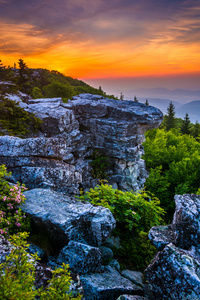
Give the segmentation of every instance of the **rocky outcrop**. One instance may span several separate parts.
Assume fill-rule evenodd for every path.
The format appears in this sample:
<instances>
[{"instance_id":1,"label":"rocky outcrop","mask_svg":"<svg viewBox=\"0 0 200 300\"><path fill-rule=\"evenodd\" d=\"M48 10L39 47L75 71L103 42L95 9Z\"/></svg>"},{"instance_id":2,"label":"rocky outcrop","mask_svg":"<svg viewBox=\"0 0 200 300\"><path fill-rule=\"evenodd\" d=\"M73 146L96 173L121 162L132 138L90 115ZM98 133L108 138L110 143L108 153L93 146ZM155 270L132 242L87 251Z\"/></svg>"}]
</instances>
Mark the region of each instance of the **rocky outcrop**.
<instances>
[{"instance_id":1,"label":"rocky outcrop","mask_svg":"<svg viewBox=\"0 0 200 300\"><path fill-rule=\"evenodd\" d=\"M27 214L31 216L33 229L39 230L46 234L51 243L55 256L48 258L48 265L53 267L58 266L65 262L69 264L72 271L81 274L81 282L84 288L85 299L114 300L122 294L137 295L143 295L144 291L141 276L130 271L121 272L118 262L112 259L113 255L111 250L102 245L115 227L115 221L111 213L108 209L75 200L72 195L78 194L80 188L86 189L95 186L99 181L92 176L91 157L94 150L108 157L109 165L106 171L108 175L108 183L123 190L136 190L142 187L147 176L144 162L141 158L143 152L142 143L144 139L144 132L149 129L157 127L162 119L162 114L158 109L130 101L121 101L106 99L102 97L88 94L84 94L75 97L65 105L60 98L50 99L39 99L33 100L27 99L27 104L19 101L21 106L26 110L33 113L43 121L40 129L37 133L32 132L24 139L7 136L0 137L0 164L4 163L12 174L11 181L24 183L31 190L24 192L27 199L22 208ZM111 264L104 267L102 261L106 264ZM117 244L117 240L112 242Z\"/></svg>"},{"instance_id":2,"label":"rocky outcrop","mask_svg":"<svg viewBox=\"0 0 200 300\"><path fill-rule=\"evenodd\" d=\"M145 272L147 278L152 287L152 291L158 300L169 300L200 299L200 196L196 195L176 195L175 200L176 208L172 224L168 226L153 227L150 231L149 237L152 242L159 251L154 259Z\"/></svg>"},{"instance_id":3,"label":"rocky outcrop","mask_svg":"<svg viewBox=\"0 0 200 300\"><path fill-rule=\"evenodd\" d=\"M59 191L64 191L70 194L77 194L80 187L85 188L89 188L97 184L98 180L93 178L91 170L91 155L95 149L109 158L109 166L106 171L108 175L108 179L109 183L123 190L136 190L142 187L147 176L144 162L141 158L143 152L142 143L144 139L144 132L149 129L157 127L162 119L162 114L158 109L131 101L119 101L88 94L82 94L74 98L65 105L60 98L28 100L28 105L21 101L20 104L25 110L32 112L43 121L40 129L37 133L31 132L29 138L23 139L7 136L0 137L0 163L6 165L9 171L12 171L12 182L19 181L25 183L27 187L31 189L39 187L44 188L49 188Z\"/></svg>"}]
</instances>

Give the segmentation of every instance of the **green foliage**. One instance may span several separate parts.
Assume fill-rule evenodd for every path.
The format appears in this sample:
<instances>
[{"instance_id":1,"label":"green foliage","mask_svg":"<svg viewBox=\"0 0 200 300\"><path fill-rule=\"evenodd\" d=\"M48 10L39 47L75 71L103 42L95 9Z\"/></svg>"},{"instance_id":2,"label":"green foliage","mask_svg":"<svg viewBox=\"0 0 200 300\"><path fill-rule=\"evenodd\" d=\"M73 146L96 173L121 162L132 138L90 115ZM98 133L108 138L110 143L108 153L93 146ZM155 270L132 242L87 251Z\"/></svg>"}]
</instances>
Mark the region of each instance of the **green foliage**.
<instances>
[{"instance_id":1,"label":"green foliage","mask_svg":"<svg viewBox=\"0 0 200 300\"><path fill-rule=\"evenodd\" d=\"M42 121L33 114L26 111L15 103L14 101L1 97L0 102L0 124L4 130L5 130L11 135L22 137L26 135L31 130L32 130L36 131L40 126Z\"/></svg>"},{"instance_id":2,"label":"green foliage","mask_svg":"<svg viewBox=\"0 0 200 300\"><path fill-rule=\"evenodd\" d=\"M44 96L48 98L58 97L69 98L69 99L72 98L73 94L74 96L75 94L73 87L69 84L62 84L61 82L57 81L53 81L52 83L44 87L43 90Z\"/></svg>"},{"instance_id":3,"label":"green foliage","mask_svg":"<svg viewBox=\"0 0 200 300\"><path fill-rule=\"evenodd\" d=\"M1 264L0 265L0 299L9 300L18 300L35 299L38 293L34 287L35 273L34 260L32 259L37 259L37 256L33 256L31 261L26 251L28 244L23 240L27 238L28 234L24 232L13 236L10 241L14 247L13 248L9 256L6 257L6 262Z\"/></svg>"},{"instance_id":4,"label":"green foliage","mask_svg":"<svg viewBox=\"0 0 200 300\"><path fill-rule=\"evenodd\" d=\"M5 235L3 236L8 236L15 233L25 231L30 229L30 223L29 218L26 218L26 216L19 207L20 204L24 203L25 199L22 193L26 189L24 186L20 186L20 184L16 184L13 186L8 183L5 178L11 175L6 171L6 167L2 164L0 167L0 229L0 234Z\"/></svg>"},{"instance_id":5,"label":"green foliage","mask_svg":"<svg viewBox=\"0 0 200 300\"><path fill-rule=\"evenodd\" d=\"M37 299L44 300L48 299L69 300L69 299L76 300L80 300L82 296L73 297L70 293L66 293L69 289L71 278L68 269L67 265L63 264L62 268L56 269L53 273L52 279L48 282L48 286L46 288L42 287L37 290L34 286L35 276L35 260L39 259L37 255L31 255L26 252L28 245L25 240L28 236L28 234L24 232L17 235L13 235L10 241L13 246L13 248L10 254L6 259L6 262L0 265L0 299L9 300L26 300Z\"/></svg>"},{"instance_id":6,"label":"green foliage","mask_svg":"<svg viewBox=\"0 0 200 300\"><path fill-rule=\"evenodd\" d=\"M32 89L31 96L33 99L43 98L43 95L41 89L39 87L35 87Z\"/></svg>"},{"instance_id":7,"label":"green foliage","mask_svg":"<svg viewBox=\"0 0 200 300\"><path fill-rule=\"evenodd\" d=\"M200 185L200 145L194 138L189 135L183 135L174 129L167 132L162 129L149 130L146 134L146 140L143 145L145 152L144 158L150 174L146 181L146 188L160 199L161 203L161 207L163 207L167 213L167 222L170 222L174 212L174 195L178 193L180 194L187 193L196 193Z\"/></svg>"},{"instance_id":8,"label":"green foliage","mask_svg":"<svg viewBox=\"0 0 200 300\"><path fill-rule=\"evenodd\" d=\"M106 179L107 176L106 171L107 167L111 164L108 161L108 157L107 157L101 153L96 149L95 149L91 157L92 160L90 164L91 164L92 168L92 174L93 178L104 179Z\"/></svg>"},{"instance_id":9,"label":"green foliage","mask_svg":"<svg viewBox=\"0 0 200 300\"><path fill-rule=\"evenodd\" d=\"M99 205L110 209L114 216L117 222L117 225L114 233L120 237L122 246L119 250L115 249L115 253L122 259L126 259L128 263L138 268L143 268L149 263L153 253L155 253L155 248L150 246L147 237L148 232L152 226L156 226L161 224L164 213L163 209L159 207L159 200L148 192L142 191L136 193L132 192L123 192L114 188L107 184L101 183L101 184L78 197L81 200L90 202L95 205ZM141 247L137 248L138 244Z\"/></svg>"},{"instance_id":10,"label":"green foliage","mask_svg":"<svg viewBox=\"0 0 200 300\"><path fill-rule=\"evenodd\" d=\"M68 269L68 265L67 265L63 263L61 268L59 268L53 271L53 275L51 281L50 279L49 284L47 288L39 292L40 300L47 300L45 299L52 300L70 300L68 299L75 300L81 300L82 297L79 295L75 297L72 296L72 293L65 293L69 290L71 278Z\"/></svg>"}]
</instances>

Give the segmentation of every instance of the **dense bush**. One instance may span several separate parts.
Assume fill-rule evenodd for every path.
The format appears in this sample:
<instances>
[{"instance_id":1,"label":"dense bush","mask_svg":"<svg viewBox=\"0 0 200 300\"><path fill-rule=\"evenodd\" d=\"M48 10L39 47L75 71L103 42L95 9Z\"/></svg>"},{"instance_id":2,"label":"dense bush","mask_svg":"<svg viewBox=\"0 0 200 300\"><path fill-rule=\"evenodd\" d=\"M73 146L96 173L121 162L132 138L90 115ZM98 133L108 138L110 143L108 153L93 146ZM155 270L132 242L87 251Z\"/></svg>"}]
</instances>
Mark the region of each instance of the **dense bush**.
<instances>
[{"instance_id":1,"label":"dense bush","mask_svg":"<svg viewBox=\"0 0 200 300\"><path fill-rule=\"evenodd\" d=\"M163 207L167 213L166 218L167 223L171 221L174 211L174 194L196 193L200 186L200 143L194 138L189 135L182 135L178 130L174 129L167 132L163 129L154 129L146 132L146 140L143 145L145 152L144 158L148 169L150 172L149 176L146 181L146 188L158 197L161 202L161 207Z\"/></svg>"},{"instance_id":2,"label":"dense bush","mask_svg":"<svg viewBox=\"0 0 200 300\"><path fill-rule=\"evenodd\" d=\"M117 225L114 234L120 237L121 241L121 249L114 249L116 255L125 263L137 268L145 268L152 258L155 251L155 249L148 240L148 233L151 227L159 225L162 223L162 217L164 213L163 209L159 207L159 201L156 197L152 197L148 192L142 191L136 193L134 192L123 192L113 188L109 185L101 182L101 184L85 193L82 192L78 199L91 202L93 204L109 208L113 214L117 222Z\"/></svg>"},{"instance_id":3,"label":"dense bush","mask_svg":"<svg viewBox=\"0 0 200 300\"><path fill-rule=\"evenodd\" d=\"M58 81L53 81L52 83L48 85L43 88L43 93L45 97L50 98L56 97L69 98L67 99L73 98L71 97L75 95L75 92L72 86L68 83L69 84L64 84Z\"/></svg>"},{"instance_id":4,"label":"dense bush","mask_svg":"<svg viewBox=\"0 0 200 300\"><path fill-rule=\"evenodd\" d=\"M35 260L38 259L37 255L31 255L26 252L28 245L25 240L28 236L28 234L24 232L17 235L13 235L10 241L13 246L13 248L9 256L6 257L6 262L0 265L0 299L9 300L30 300L34 299L47 300L56 300L54 299L63 300L80 300L82 296L73 297L70 292L68 294L71 278L68 269L67 265L63 264L62 268L59 268L54 271L52 278L46 288L42 287L37 290L34 285L35 277Z\"/></svg>"},{"instance_id":5,"label":"dense bush","mask_svg":"<svg viewBox=\"0 0 200 300\"><path fill-rule=\"evenodd\" d=\"M0 234L5 235L3 236L8 236L15 233L30 230L30 225L29 218L26 218L26 215L22 211L19 205L25 201L25 198L22 193L25 189L25 187L19 184L11 185L6 181L5 177L9 176L4 165L1 165L0 168Z\"/></svg>"},{"instance_id":6,"label":"dense bush","mask_svg":"<svg viewBox=\"0 0 200 300\"><path fill-rule=\"evenodd\" d=\"M9 133L8 134L16 136L23 137L31 130L36 131L40 126L42 121L33 114L29 113L19 106L13 101L5 98L2 95L0 98L0 124L4 130L5 130ZM4 133L0 131L0 136Z\"/></svg>"}]
</instances>

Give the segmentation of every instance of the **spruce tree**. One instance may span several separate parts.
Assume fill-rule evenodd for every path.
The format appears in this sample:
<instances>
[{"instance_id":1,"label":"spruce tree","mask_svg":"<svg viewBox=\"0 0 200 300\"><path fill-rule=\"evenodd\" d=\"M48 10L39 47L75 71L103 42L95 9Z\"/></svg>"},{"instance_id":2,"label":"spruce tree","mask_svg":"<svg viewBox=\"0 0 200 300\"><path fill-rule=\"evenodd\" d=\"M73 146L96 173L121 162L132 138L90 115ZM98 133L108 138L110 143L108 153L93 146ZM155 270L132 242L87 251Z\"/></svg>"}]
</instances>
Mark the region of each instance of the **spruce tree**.
<instances>
[{"instance_id":1,"label":"spruce tree","mask_svg":"<svg viewBox=\"0 0 200 300\"><path fill-rule=\"evenodd\" d=\"M191 122L188 114L187 112L182 122L181 128L180 129L182 134L190 134L190 124Z\"/></svg>"},{"instance_id":2,"label":"spruce tree","mask_svg":"<svg viewBox=\"0 0 200 300\"><path fill-rule=\"evenodd\" d=\"M175 112L175 107L173 103L171 102L173 101L171 101L167 109L167 114L165 119L166 123L166 130L169 131L171 129L176 127Z\"/></svg>"},{"instance_id":3,"label":"spruce tree","mask_svg":"<svg viewBox=\"0 0 200 300\"><path fill-rule=\"evenodd\" d=\"M21 91L23 92L27 92L26 85L28 80L27 75L27 71L28 67L26 63L25 63L23 59L19 59L18 61L19 69L18 84L20 88Z\"/></svg>"}]
</instances>

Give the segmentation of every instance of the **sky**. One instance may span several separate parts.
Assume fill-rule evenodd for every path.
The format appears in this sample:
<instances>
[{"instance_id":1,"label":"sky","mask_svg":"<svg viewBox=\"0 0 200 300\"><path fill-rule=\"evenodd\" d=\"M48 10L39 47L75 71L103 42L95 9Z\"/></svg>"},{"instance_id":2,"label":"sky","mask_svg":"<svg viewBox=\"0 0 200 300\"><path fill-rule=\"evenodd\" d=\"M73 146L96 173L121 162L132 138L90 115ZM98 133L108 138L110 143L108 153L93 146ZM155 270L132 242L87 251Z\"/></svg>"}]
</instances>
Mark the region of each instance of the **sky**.
<instances>
[{"instance_id":1,"label":"sky","mask_svg":"<svg viewBox=\"0 0 200 300\"><path fill-rule=\"evenodd\" d=\"M140 88L145 86L154 87L200 89L200 0L195 0L55 0L0 0L0 58L4 64L13 66L22 57L30 68L46 68L52 70L57 70L69 76L76 78L83 79L87 82L97 85L102 83L109 86L121 84L122 89Z\"/></svg>"}]
</instances>

